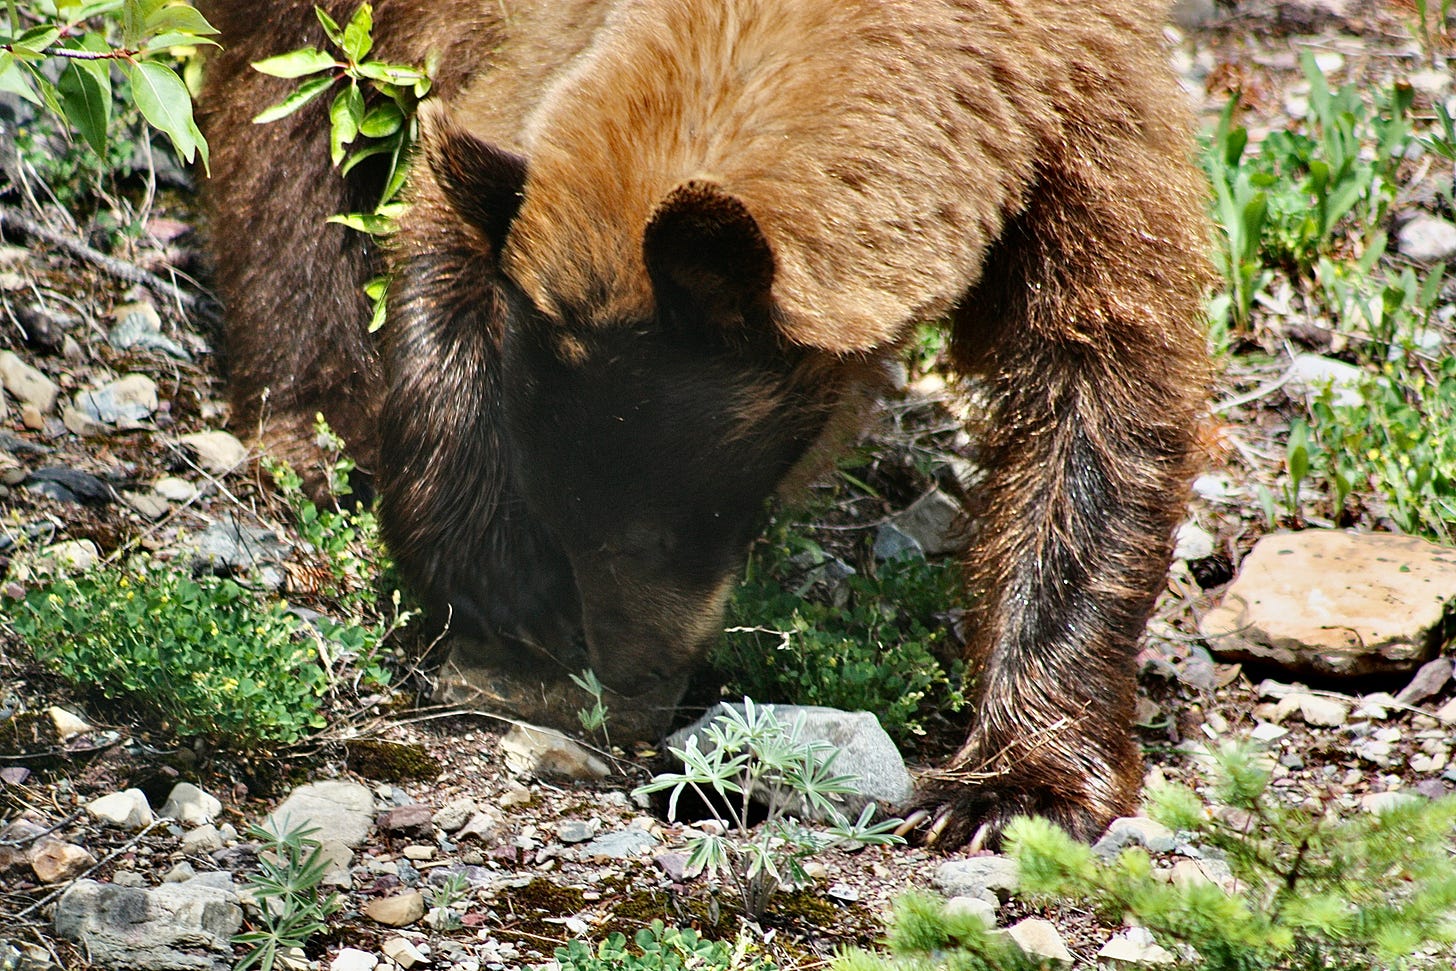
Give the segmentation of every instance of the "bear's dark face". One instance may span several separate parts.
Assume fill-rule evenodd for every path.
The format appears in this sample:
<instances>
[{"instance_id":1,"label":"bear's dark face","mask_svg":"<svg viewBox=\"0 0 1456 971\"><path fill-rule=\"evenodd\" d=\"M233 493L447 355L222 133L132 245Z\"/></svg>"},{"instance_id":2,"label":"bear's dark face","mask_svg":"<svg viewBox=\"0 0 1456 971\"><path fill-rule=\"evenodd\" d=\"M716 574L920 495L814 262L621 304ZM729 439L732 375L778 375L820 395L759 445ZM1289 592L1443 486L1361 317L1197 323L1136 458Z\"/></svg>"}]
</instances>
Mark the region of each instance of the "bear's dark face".
<instances>
[{"instance_id":1,"label":"bear's dark face","mask_svg":"<svg viewBox=\"0 0 1456 971\"><path fill-rule=\"evenodd\" d=\"M504 344L504 423L514 479L533 518L544 524L563 549L574 578L590 664L604 684L623 695L634 696L681 677L719 635L723 611L760 523L766 500L813 440L821 412L792 391L782 355L761 357L668 319L604 328L575 328L545 318L517 294Z\"/></svg>"}]
</instances>

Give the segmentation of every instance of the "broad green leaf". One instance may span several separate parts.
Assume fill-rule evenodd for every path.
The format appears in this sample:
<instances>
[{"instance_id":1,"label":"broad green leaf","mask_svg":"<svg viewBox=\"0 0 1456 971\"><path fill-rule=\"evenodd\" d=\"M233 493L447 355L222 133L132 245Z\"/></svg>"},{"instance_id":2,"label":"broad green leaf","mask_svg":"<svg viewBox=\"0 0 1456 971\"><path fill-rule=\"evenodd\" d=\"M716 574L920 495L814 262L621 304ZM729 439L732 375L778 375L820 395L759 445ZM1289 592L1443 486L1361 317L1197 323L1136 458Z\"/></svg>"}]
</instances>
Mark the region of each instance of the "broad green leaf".
<instances>
[{"instance_id":1,"label":"broad green leaf","mask_svg":"<svg viewBox=\"0 0 1456 971\"><path fill-rule=\"evenodd\" d=\"M179 32L169 32L149 38L141 49L141 53L147 53L181 47L187 48L205 45L221 47L220 43L209 38L196 36L191 34Z\"/></svg>"},{"instance_id":2,"label":"broad green leaf","mask_svg":"<svg viewBox=\"0 0 1456 971\"><path fill-rule=\"evenodd\" d=\"M85 62L71 61L61 73L57 86L65 117L99 156L104 156L110 117L111 99L109 76L105 70L93 70Z\"/></svg>"},{"instance_id":3,"label":"broad green leaf","mask_svg":"<svg viewBox=\"0 0 1456 971\"><path fill-rule=\"evenodd\" d=\"M331 76L312 79L303 83L282 101L264 110L252 119L253 123L260 124L274 121L293 114L329 88L335 82Z\"/></svg>"},{"instance_id":4,"label":"broad green leaf","mask_svg":"<svg viewBox=\"0 0 1456 971\"><path fill-rule=\"evenodd\" d=\"M197 9L185 4L175 4L160 8L147 17L142 27L149 36L172 31L195 35L208 35L219 33Z\"/></svg>"},{"instance_id":5,"label":"broad green leaf","mask_svg":"<svg viewBox=\"0 0 1456 971\"><path fill-rule=\"evenodd\" d=\"M369 138L385 138L399 131L405 120L404 112L394 102L385 102L368 111L360 123L359 132Z\"/></svg>"},{"instance_id":6,"label":"broad green leaf","mask_svg":"<svg viewBox=\"0 0 1456 971\"><path fill-rule=\"evenodd\" d=\"M13 54L0 50L0 93L9 93L20 97L34 104L41 105L41 98L37 93L25 69L20 66Z\"/></svg>"},{"instance_id":7,"label":"broad green leaf","mask_svg":"<svg viewBox=\"0 0 1456 971\"><path fill-rule=\"evenodd\" d=\"M364 111L363 95L356 82L351 81L334 99L330 108L330 151L332 163L336 166L342 162L346 153L346 146L354 141L358 134Z\"/></svg>"},{"instance_id":8,"label":"broad green leaf","mask_svg":"<svg viewBox=\"0 0 1456 971\"><path fill-rule=\"evenodd\" d=\"M338 24L321 6L315 5L315 13L326 34L333 43L341 47L344 41L343 32Z\"/></svg>"},{"instance_id":9,"label":"broad green leaf","mask_svg":"<svg viewBox=\"0 0 1456 971\"><path fill-rule=\"evenodd\" d=\"M357 65L357 70L360 75L371 80L406 86L414 85L426 76L417 68L406 65L390 64L382 62L365 62Z\"/></svg>"},{"instance_id":10,"label":"broad green leaf","mask_svg":"<svg viewBox=\"0 0 1456 971\"><path fill-rule=\"evenodd\" d=\"M327 221L345 226L354 230L376 236L387 235L395 231L397 227L391 218L375 213L349 213L330 216Z\"/></svg>"},{"instance_id":11,"label":"broad green leaf","mask_svg":"<svg viewBox=\"0 0 1456 971\"><path fill-rule=\"evenodd\" d=\"M268 75L288 79L296 78L335 68L340 66L333 56L312 47L307 47L251 63L253 69Z\"/></svg>"},{"instance_id":12,"label":"broad green leaf","mask_svg":"<svg viewBox=\"0 0 1456 971\"><path fill-rule=\"evenodd\" d=\"M358 163L375 156L392 152L395 147L389 142L374 142L350 152L340 169L341 175L347 175Z\"/></svg>"},{"instance_id":13,"label":"broad green leaf","mask_svg":"<svg viewBox=\"0 0 1456 971\"><path fill-rule=\"evenodd\" d=\"M372 32L372 6L368 3L361 3L344 31L342 47L350 60L356 63L363 61L373 47Z\"/></svg>"},{"instance_id":14,"label":"broad green leaf","mask_svg":"<svg viewBox=\"0 0 1456 971\"><path fill-rule=\"evenodd\" d=\"M196 128L192 121L192 104L190 95L180 78L172 69L154 61L142 61L134 64L129 72L136 104L146 121L170 137L179 156L190 162L195 155L197 144L194 134Z\"/></svg>"},{"instance_id":15,"label":"broad green leaf","mask_svg":"<svg viewBox=\"0 0 1456 971\"><path fill-rule=\"evenodd\" d=\"M54 26L42 25L25 31L11 43L12 47L38 53L44 51L52 45L60 35L60 30Z\"/></svg>"}]
</instances>

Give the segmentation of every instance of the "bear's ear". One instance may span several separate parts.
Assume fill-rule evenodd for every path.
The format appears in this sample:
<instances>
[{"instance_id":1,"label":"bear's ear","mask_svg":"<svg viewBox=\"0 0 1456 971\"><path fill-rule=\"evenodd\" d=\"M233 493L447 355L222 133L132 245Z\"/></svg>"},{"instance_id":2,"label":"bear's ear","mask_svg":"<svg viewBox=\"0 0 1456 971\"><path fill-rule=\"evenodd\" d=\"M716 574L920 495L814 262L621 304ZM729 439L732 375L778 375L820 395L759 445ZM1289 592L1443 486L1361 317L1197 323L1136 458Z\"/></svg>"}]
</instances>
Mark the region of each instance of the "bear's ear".
<instances>
[{"instance_id":1,"label":"bear's ear","mask_svg":"<svg viewBox=\"0 0 1456 971\"><path fill-rule=\"evenodd\" d=\"M774 255L759 226L742 202L711 181L693 180L681 184L665 197L649 220L644 233L644 259L660 304L670 312L688 315L691 320L727 322L741 320L757 310L767 310L774 273Z\"/></svg>"},{"instance_id":2,"label":"bear's ear","mask_svg":"<svg viewBox=\"0 0 1456 971\"><path fill-rule=\"evenodd\" d=\"M450 123L437 111L430 119L424 141L429 165L447 201L460 217L481 230L497 256L501 251L511 224L518 212L522 202L527 170L526 160L522 157L484 142Z\"/></svg>"}]
</instances>

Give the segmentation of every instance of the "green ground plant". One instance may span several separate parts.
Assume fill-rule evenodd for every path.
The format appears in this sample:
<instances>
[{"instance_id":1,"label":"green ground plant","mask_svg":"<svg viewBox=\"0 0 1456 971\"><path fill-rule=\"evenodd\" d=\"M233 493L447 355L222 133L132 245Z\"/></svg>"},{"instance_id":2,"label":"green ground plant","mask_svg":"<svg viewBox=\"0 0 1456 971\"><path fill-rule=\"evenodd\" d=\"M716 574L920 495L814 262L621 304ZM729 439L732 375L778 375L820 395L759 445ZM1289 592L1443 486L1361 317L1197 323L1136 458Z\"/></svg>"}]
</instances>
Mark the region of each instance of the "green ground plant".
<instances>
[{"instance_id":1,"label":"green ground plant","mask_svg":"<svg viewBox=\"0 0 1456 971\"><path fill-rule=\"evenodd\" d=\"M942 663L941 658L958 654L942 613L960 592L960 571L954 563L899 558L880 565L875 576L852 575L826 589L814 582L815 571L831 559L818 544L781 526L775 528L755 550L744 579L727 611L727 631L712 655L713 665L726 678L728 692L784 702L876 712L885 730L901 742L923 731L921 712L958 710L964 703L959 662Z\"/></svg>"},{"instance_id":2,"label":"green ground plant","mask_svg":"<svg viewBox=\"0 0 1456 971\"><path fill-rule=\"evenodd\" d=\"M926 893L912 891L896 900L888 925L883 951L873 952L857 949L842 949L830 966L833 971L1033 971L1045 968L1044 962L1029 957L1005 935L995 933L978 914L947 908L944 900Z\"/></svg>"},{"instance_id":3,"label":"green ground plant","mask_svg":"<svg viewBox=\"0 0 1456 971\"><path fill-rule=\"evenodd\" d=\"M249 876L245 883L258 907L252 918L253 928L234 935L233 943L248 949L234 964L234 971L271 971L290 950L303 948L312 937L328 929L328 919L344 907L338 892L323 891L323 882L330 865L313 828L298 828L280 834L256 825L250 828L249 837L260 841L257 872Z\"/></svg>"},{"instance_id":4,"label":"green ground plant","mask_svg":"<svg viewBox=\"0 0 1456 971\"><path fill-rule=\"evenodd\" d=\"M776 965L750 955L746 936L732 946L724 942L702 938L691 928L668 928L660 921L654 921L650 926L638 931L630 944L624 934L614 932L596 947L584 941L573 941L554 951L558 971L775 971Z\"/></svg>"},{"instance_id":5,"label":"green ground plant","mask_svg":"<svg viewBox=\"0 0 1456 971\"><path fill-rule=\"evenodd\" d=\"M320 702L330 685L318 662L316 642L305 634L302 623L279 602L268 603L232 580L209 577L194 579L167 568L136 561L128 566L106 565L78 577L51 581L6 604L10 627L42 660L73 684L131 704L141 713L182 737L205 736L243 746L295 742L323 725Z\"/></svg>"},{"instance_id":6,"label":"green ground plant","mask_svg":"<svg viewBox=\"0 0 1456 971\"><path fill-rule=\"evenodd\" d=\"M809 882L802 863L813 855L838 846L862 846L903 842L893 831L901 821L893 819L872 823L876 806L870 802L853 822L844 816L835 803L854 790L855 778L832 771L837 750L825 740L802 739L802 726L782 724L771 707L758 705L745 697L742 712L732 707L706 727L707 749L701 749L694 735L683 748L670 751L685 764L685 771L661 774L634 791L634 795L670 791L667 816L675 820L682 793L692 791L715 815L719 833L705 832L688 840L687 874L706 873L709 880L726 873L737 891L744 916L756 919L766 912L774 895L784 886ZM755 798L765 802L766 817L756 828L751 823L750 804ZM814 828L799 820L806 808L831 822L826 828Z\"/></svg>"}]
</instances>

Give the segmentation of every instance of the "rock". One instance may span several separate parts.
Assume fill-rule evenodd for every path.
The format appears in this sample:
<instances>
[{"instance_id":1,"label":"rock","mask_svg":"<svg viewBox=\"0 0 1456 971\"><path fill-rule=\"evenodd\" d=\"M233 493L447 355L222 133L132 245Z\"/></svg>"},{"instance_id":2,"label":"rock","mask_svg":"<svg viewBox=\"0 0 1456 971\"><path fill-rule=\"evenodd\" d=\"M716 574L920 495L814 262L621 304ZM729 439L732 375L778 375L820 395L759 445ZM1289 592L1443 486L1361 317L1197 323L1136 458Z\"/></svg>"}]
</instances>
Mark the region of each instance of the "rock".
<instances>
[{"instance_id":1,"label":"rock","mask_svg":"<svg viewBox=\"0 0 1456 971\"><path fill-rule=\"evenodd\" d=\"M419 964L425 963L429 960L416 946L406 939L401 937L396 937L385 941L381 948L382 952L392 961L402 969L408 969Z\"/></svg>"},{"instance_id":2,"label":"rock","mask_svg":"<svg viewBox=\"0 0 1456 971\"><path fill-rule=\"evenodd\" d=\"M1214 554L1216 546L1213 536L1194 522L1189 521L1179 525L1175 534L1175 542L1174 559L1185 560L1202 560Z\"/></svg>"},{"instance_id":3,"label":"rock","mask_svg":"<svg viewBox=\"0 0 1456 971\"><path fill-rule=\"evenodd\" d=\"M1364 397L1360 389L1365 374L1357 366L1315 354L1306 353L1295 356L1285 374L1285 388L1291 396L1298 394L1308 398L1316 397L1329 390L1335 405L1358 407L1364 404Z\"/></svg>"},{"instance_id":4,"label":"rock","mask_svg":"<svg viewBox=\"0 0 1456 971\"><path fill-rule=\"evenodd\" d=\"M1297 711L1305 724L1316 727L1338 727L1344 725L1348 719L1350 706L1338 700L1299 692L1293 692L1284 696L1278 703L1275 710L1275 721L1280 721Z\"/></svg>"},{"instance_id":5,"label":"rock","mask_svg":"<svg viewBox=\"0 0 1456 971\"><path fill-rule=\"evenodd\" d=\"M60 393L59 387L41 372L23 361L12 351L0 351L0 386L22 405L31 405L42 414L48 414L53 411Z\"/></svg>"},{"instance_id":6,"label":"rock","mask_svg":"<svg viewBox=\"0 0 1456 971\"><path fill-rule=\"evenodd\" d=\"M682 882L686 876L687 854L668 852L656 855L653 859L653 863L658 867L669 880L678 883Z\"/></svg>"},{"instance_id":7,"label":"rock","mask_svg":"<svg viewBox=\"0 0 1456 971\"><path fill-rule=\"evenodd\" d=\"M95 857L82 846L50 839L42 841L33 847L27 855L28 861L40 882L50 884L72 879L85 872L97 862Z\"/></svg>"},{"instance_id":8,"label":"rock","mask_svg":"<svg viewBox=\"0 0 1456 971\"><path fill-rule=\"evenodd\" d=\"M873 714L868 712L849 713L826 707L783 705L766 705L784 727L796 726L800 741L820 740L830 743L838 753L833 765L834 773L853 776L855 792L845 795L839 806L841 812L852 819L871 801L880 806L901 804L908 800L912 792L912 782L902 757ZM707 739L703 732L712 721L731 709L741 713L745 710L742 703L721 703L706 712L696 723L675 733L666 740L669 748L684 749L689 737L697 736L700 748L706 749ZM826 814L805 808L804 816L817 821L828 821Z\"/></svg>"},{"instance_id":9,"label":"rock","mask_svg":"<svg viewBox=\"0 0 1456 971\"><path fill-rule=\"evenodd\" d=\"M1224 659L1274 662L1294 672L1350 677L1410 670L1433 656L1439 645L1446 604L1456 596L1456 552L1414 537L1306 529L1297 533L1268 535L1259 540L1224 595L1222 603L1203 617L1199 629L1213 651Z\"/></svg>"},{"instance_id":10,"label":"rock","mask_svg":"<svg viewBox=\"0 0 1456 971\"><path fill-rule=\"evenodd\" d=\"M1019 888L1019 877L1016 863L1007 857L999 856L985 856L966 859L947 861L939 865L933 877L933 883L946 897L965 896L985 899L989 893L1003 900L1015 894Z\"/></svg>"},{"instance_id":11,"label":"rock","mask_svg":"<svg viewBox=\"0 0 1456 971\"><path fill-rule=\"evenodd\" d=\"M433 811L428 805L421 803L412 803L386 811L379 815L376 821L378 828L386 832L426 835L431 831Z\"/></svg>"},{"instance_id":12,"label":"rock","mask_svg":"<svg viewBox=\"0 0 1456 971\"><path fill-rule=\"evenodd\" d=\"M353 879L351 868L355 855L352 849L339 840L331 837L320 840L319 852L320 858L325 864L326 868L322 881L327 886L349 888L353 886Z\"/></svg>"},{"instance_id":13,"label":"rock","mask_svg":"<svg viewBox=\"0 0 1456 971\"><path fill-rule=\"evenodd\" d=\"M644 830L631 828L597 836L579 850L579 858L583 860L596 861L627 860L646 855L657 848L659 841L653 834Z\"/></svg>"},{"instance_id":14,"label":"rock","mask_svg":"<svg viewBox=\"0 0 1456 971\"><path fill-rule=\"evenodd\" d=\"M157 480L153 485L153 491L163 498L171 502L184 503L189 502L197 496L199 491L193 484L184 479L173 476L166 476Z\"/></svg>"},{"instance_id":15,"label":"rock","mask_svg":"<svg viewBox=\"0 0 1456 971\"><path fill-rule=\"evenodd\" d=\"M1104 858L1111 858L1127 846L1134 845L1143 847L1152 853L1169 853L1175 848L1176 840L1173 832L1164 825L1152 819L1141 816L1115 818L1092 849Z\"/></svg>"},{"instance_id":16,"label":"rock","mask_svg":"<svg viewBox=\"0 0 1456 971\"><path fill-rule=\"evenodd\" d=\"M1071 967L1073 959L1055 926L1049 921L1039 918L1027 918L1008 928L1009 936L1027 956L1041 960L1042 966Z\"/></svg>"},{"instance_id":17,"label":"rock","mask_svg":"<svg viewBox=\"0 0 1456 971\"><path fill-rule=\"evenodd\" d=\"M987 929L995 928L997 921L996 907L981 897L971 896L954 896L945 901L943 911L946 917L952 919L974 919Z\"/></svg>"},{"instance_id":18,"label":"rock","mask_svg":"<svg viewBox=\"0 0 1456 971\"><path fill-rule=\"evenodd\" d=\"M183 883L195 878L199 875L191 864L184 860L172 867L162 878L163 883Z\"/></svg>"},{"instance_id":19,"label":"rock","mask_svg":"<svg viewBox=\"0 0 1456 971\"><path fill-rule=\"evenodd\" d=\"M150 417L157 409L159 404L156 383L142 374L130 374L99 388L77 392L74 398L75 408L90 419L110 425L121 425L140 422Z\"/></svg>"},{"instance_id":20,"label":"rock","mask_svg":"<svg viewBox=\"0 0 1456 971\"><path fill-rule=\"evenodd\" d=\"M330 971L372 971L378 964L376 956L372 953L355 948L345 947L336 954L329 964Z\"/></svg>"},{"instance_id":21,"label":"rock","mask_svg":"<svg viewBox=\"0 0 1456 971\"><path fill-rule=\"evenodd\" d=\"M230 513L223 519L210 525L191 541L193 571L210 572L225 575L237 572L247 572L284 562L292 552L292 547L277 530L245 525Z\"/></svg>"},{"instance_id":22,"label":"rock","mask_svg":"<svg viewBox=\"0 0 1456 971\"><path fill-rule=\"evenodd\" d=\"M180 884L164 884L151 890L121 887L81 879L62 895L56 906L55 928L58 935L81 944L91 967L127 967L158 971L211 971L231 964L231 939L242 925L242 910L236 893L192 881Z\"/></svg>"},{"instance_id":23,"label":"rock","mask_svg":"<svg viewBox=\"0 0 1456 971\"><path fill-rule=\"evenodd\" d=\"M1141 927L1134 927L1112 937L1097 954L1099 961L1117 968L1139 965L1170 965L1176 963L1174 955L1157 944L1149 931Z\"/></svg>"},{"instance_id":24,"label":"rock","mask_svg":"<svg viewBox=\"0 0 1456 971\"><path fill-rule=\"evenodd\" d=\"M1453 698L1436 711L1435 716L1441 724L1449 726L1456 725L1456 698Z\"/></svg>"},{"instance_id":25,"label":"rock","mask_svg":"<svg viewBox=\"0 0 1456 971\"><path fill-rule=\"evenodd\" d=\"M114 497L111 487L105 482L93 475L77 470L59 466L53 466L32 471L25 479L25 488L63 502L71 502L92 505L102 505L111 502Z\"/></svg>"},{"instance_id":26,"label":"rock","mask_svg":"<svg viewBox=\"0 0 1456 971\"><path fill-rule=\"evenodd\" d=\"M887 522L880 525L877 529L873 549L874 557L881 562L907 557L914 559L923 559L926 553L918 541L894 524Z\"/></svg>"},{"instance_id":27,"label":"rock","mask_svg":"<svg viewBox=\"0 0 1456 971\"><path fill-rule=\"evenodd\" d=\"M141 790L133 788L107 795L94 800L86 805L85 809L91 816L104 824L111 825L131 831L143 829L153 821L154 816L145 796Z\"/></svg>"},{"instance_id":28,"label":"rock","mask_svg":"<svg viewBox=\"0 0 1456 971\"><path fill-rule=\"evenodd\" d=\"M590 821L574 820L562 821L556 825L556 836L562 843L571 844L586 842L594 837L600 827L600 821L595 819Z\"/></svg>"},{"instance_id":29,"label":"rock","mask_svg":"<svg viewBox=\"0 0 1456 971\"><path fill-rule=\"evenodd\" d=\"M935 556L957 551L962 548L955 525L963 512L961 504L938 488L932 488L903 511L892 517L890 522L919 545L923 555ZM895 558L888 555L885 559Z\"/></svg>"},{"instance_id":30,"label":"rock","mask_svg":"<svg viewBox=\"0 0 1456 971\"><path fill-rule=\"evenodd\" d=\"M1289 734L1289 730L1278 725L1268 722L1258 722L1250 732L1250 738L1254 741L1267 744L1278 740Z\"/></svg>"},{"instance_id":31,"label":"rock","mask_svg":"<svg viewBox=\"0 0 1456 971\"><path fill-rule=\"evenodd\" d=\"M13 577L23 582L32 577L50 577L81 574L92 568L100 560L100 551L90 539L62 541L42 548L33 558L20 557Z\"/></svg>"},{"instance_id":32,"label":"rock","mask_svg":"<svg viewBox=\"0 0 1456 971\"><path fill-rule=\"evenodd\" d=\"M93 731L93 727L81 718L66 710L56 706L52 706L46 711L55 727L57 735L62 741Z\"/></svg>"},{"instance_id":33,"label":"rock","mask_svg":"<svg viewBox=\"0 0 1456 971\"><path fill-rule=\"evenodd\" d=\"M454 834L455 838L461 841L471 838L483 841L490 839L497 833L503 821L500 812L492 808L487 808L477 812L460 828Z\"/></svg>"},{"instance_id":34,"label":"rock","mask_svg":"<svg viewBox=\"0 0 1456 971\"><path fill-rule=\"evenodd\" d=\"M194 785L181 781L173 787L161 811L162 815L176 820L187 826L196 826L213 822L223 809L219 800Z\"/></svg>"},{"instance_id":35,"label":"rock","mask_svg":"<svg viewBox=\"0 0 1456 971\"><path fill-rule=\"evenodd\" d=\"M199 467L215 476L223 476L242 466L248 455L247 449L235 436L223 431L211 430L182 436L178 441L192 452Z\"/></svg>"},{"instance_id":36,"label":"rock","mask_svg":"<svg viewBox=\"0 0 1456 971\"><path fill-rule=\"evenodd\" d=\"M373 796L367 788L357 783L342 781L323 781L302 786L294 790L281 805L268 816L263 825L273 833L280 834L303 828L313 828L315 837L336 839L351 850L363 843L373 828L374 812Z\"/></svg>"},{"instance_id":37,"label":"rock","mask_svg":"<svg viewBox=\"0 0 1456 971\"><path fill-rule=\"evenodd\" d=\"M143 492L123 491L120 495L125 504L147 520L157 520L162 518L170 512L170 506L164 498L152 493Z\"/></svg>"},{"instance_id":38,"label":"rock","mask_svg":"<svg viewBox=\"0 0 1456 971\"><path fill-rule=\"evenodd\" d=\"M423 895L417 891L411 891L401 894L375 899L362 908L363 914L379 924L392 927L403 927L418 921L425 913L425 903Z\"/></svg>"},{"instance_id":39,"label":"rock","mask_svg":"<svg viewBox=\"0 0 1456 971\"><path fill-rule=\"evenodd\" d=\"M1453 665L1451 658L1437 658L1428 662L1418 669L1414 677L1394 698L1395 702L1404 705L1416 705L1441 692L1452 677Z\"/></svg>"},{"instance_id":40,"label":"rock","mask_svg":"<svg viewBox=\"0 0 1456 971\"><path fill-rule=\"evenodd\" d=\"M62 411L62 422L67 431L81 438L99 438L104 437L112 433L112 427L90 416L84 411L73 406L66 406Z\"/></svg>"},{"instance_id":41,"label":"rock","mask_svg":"<svg viewBox=\"0 0 1456 971\"><path fill-rule=\"evenodd\" d=\"M404 847L400 852L405 859L415 862L424 862L434 859L436 852L436 847L420 844L411 844Z\"/></svg>"},{"instance_id":42,"label":"rock","mask_svg":"<svg viewBox=\"0 0 1456 971\"><path fill-rule=\"evenodd\" d=\"M1173 23L1184 29L1193 29L1205 26L1217 17L1217 5L1215 0L1174 0L1168 15Z\"/></svg>"},{"instance_id":43,"label":"rock","mask_svg":"<svg viewBox=\"0 0 1456 971\"><path fill-rule=\"evenodd\" d=\"M518 775L540 778L554 777L573 781L588 781L604 778L611 773L608 766L578 743L551 729L516 723L500 741L507 768Z\"/></svg>"},{"instance_id":44,"label":"rock","mask_svg":"<svg viewBox=\"0 0 1456 971\"><path fill-rule=\"evenodd\" d=\"M214 825L207 823L199 826L183 835L181 842L183 852L189 855L206 855L222 848L224 843L218 830Z\"/></svg>"},{"instance_id":45,"label":"rock","mask_svg":"<svg viewBox=\"0 0 1456 971\"><path fill-rule=\"evenodd\" d=\"M1381 814L1412 803L1419 801L1420 797L1412 792L1397 790L1366 794L1360 801L1361 809L1372 814Z\"/></svg>"},{"instance_id":46,"label":"rock","mask_svg":"<svg viewBox=\"0 0 1456 971\"><path fill-rule=\"evenodd\" d=\"M183 361L192 361L192 356L181 344L161 334L161 320L155 308L148 302L138 302L118 305L112 313L117 322L108 334L107 340L115 349L123 351L135 349L156 350Z\"/></svg>"},{"instance_id":47,"label":"rock","mask_svg":"<svg viewBox=\"0 0 1456 971\"><path fill-rule=\"evenodd\" d=\"M1456 254L1456 224L1427 214L1420 214L1405 223L1397 232L1397 248L1400 253L1415 262L1428 264L1452 259Z\"/></svg>"},{"instance_id":48,"label":"rock","mask_svg":"<svg viewBox=\"0 0 1456 971\"><path fill-rule=\"evenodd\" d=\"M452 833L462 828L478 811L477 805L471 797L462 797L450 801L434 813L431 819L432 825L443 832Z\"/></svg>"}]
</instances>

